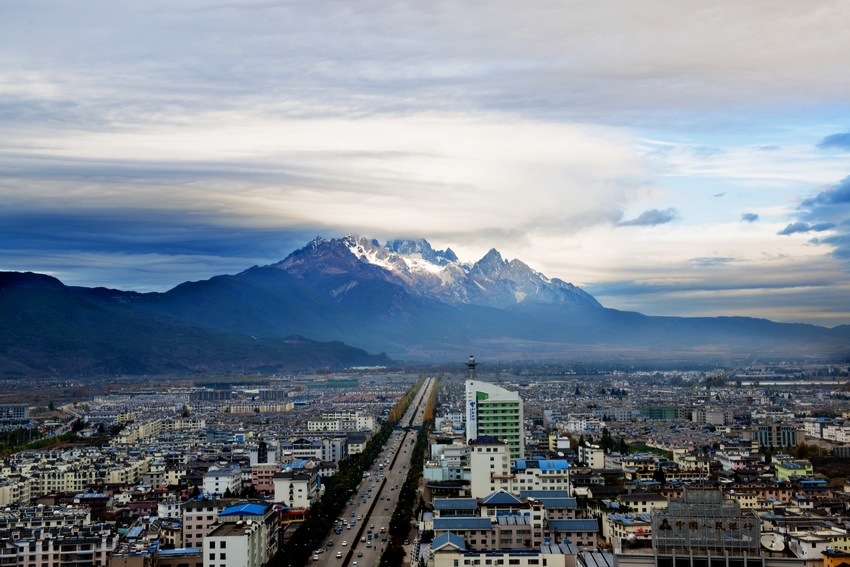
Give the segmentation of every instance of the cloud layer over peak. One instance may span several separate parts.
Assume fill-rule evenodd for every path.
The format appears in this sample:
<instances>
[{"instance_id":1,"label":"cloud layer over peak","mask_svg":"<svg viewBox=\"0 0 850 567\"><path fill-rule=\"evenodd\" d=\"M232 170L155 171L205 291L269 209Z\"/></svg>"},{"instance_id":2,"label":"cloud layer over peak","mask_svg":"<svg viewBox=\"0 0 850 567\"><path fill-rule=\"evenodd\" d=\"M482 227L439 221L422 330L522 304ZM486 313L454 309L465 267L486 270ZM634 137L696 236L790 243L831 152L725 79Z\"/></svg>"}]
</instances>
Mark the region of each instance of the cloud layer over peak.
<instances>
[{"instance_id":1,"label":"cloud layer over peak","mask_svg":"<svg viewBox=\"0 0 850 567\"><path fill-rule=\"evenodd\" d=\"M0 8L4 31L0 39L0 269L45 271L74 284L163 290L181 282L279 260L317 234L332 237L354 232L377 238L419 237L473 260L494 247L548 275L591 287L605 305L656 312L677 304L682 315L752 313L783 320L850 324L846 276L850 251L850 167L846 159L850 118L849 34L843 0L809 3L661 1L595 3L576 0L483 3L343 1L108 2L103 0L55 3L8 0ZM714 296L719 281L728 305Z\"/></svg>"}]
</instances>

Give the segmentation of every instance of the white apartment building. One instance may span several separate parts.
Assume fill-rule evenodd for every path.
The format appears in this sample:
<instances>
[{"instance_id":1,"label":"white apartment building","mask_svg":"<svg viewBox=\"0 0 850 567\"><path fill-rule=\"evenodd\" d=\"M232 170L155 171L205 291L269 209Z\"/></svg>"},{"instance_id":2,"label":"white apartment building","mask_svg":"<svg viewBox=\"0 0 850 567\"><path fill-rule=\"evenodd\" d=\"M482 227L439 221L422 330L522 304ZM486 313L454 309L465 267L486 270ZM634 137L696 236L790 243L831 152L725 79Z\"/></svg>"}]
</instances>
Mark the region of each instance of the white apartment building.
<instances>
[{"instance_id":1,"label":"white apartment building","mask_svg":"<svg viewBox=\"0 0 850 567\"><path fill-rule=\"evenodd\" d=\"M253 522L252 520L223 523L214 528L204 539L203 545L204 567L261 567L265 564L264 557L265 545L261 523Z\"/></svg>"},{"instance_id":2,"label":"white apartment building","mask_svg":"<svg viewBox=\"0 0 850 567\"><path fill-rule=\"evenodd\" d=\"M223 495L229 491L231 494L236 495L240 493L242 488L242 472L240 467L236 466L222 467L216 466L212 466L204 476L203 483L204 492L211 495Z\"/></svg>"},{"instance_id":3,"label":"white apartment building","mask_svg":"<svg viewBox=\"0 0 850 567\"><path fill-rule=\"evenodd\" d=\"M513 478L508 445L503 442L492 437L480 437L469 442L470 448L469 460L470 464L470 496L474 498L481 498L498 491L510 492Z\"/></svg>"},{"instance_id":4,"label":"white apartment building","mask_svg":"<svg viewBox=\"0 0 850 567\"><path fill-rule=\"evenodd\" d=\"M274 474L274 501L292 508L310 508L319 499L318 476L314 471L303 469L298 471L288 470Z\"/></svg>"},{"instance_id":5,"label":"white apartment building","mask_svg":"<svg viewBox=\"0 0 850 567\"><path fill-rule=\"evenodd\" d=\"M585 463L592 469L601 469L605 468L605 455L604 450L597 445L591 445L584 443L586 444L578 446L578 461L581 463Z\"/></svg>"}]
</instances>

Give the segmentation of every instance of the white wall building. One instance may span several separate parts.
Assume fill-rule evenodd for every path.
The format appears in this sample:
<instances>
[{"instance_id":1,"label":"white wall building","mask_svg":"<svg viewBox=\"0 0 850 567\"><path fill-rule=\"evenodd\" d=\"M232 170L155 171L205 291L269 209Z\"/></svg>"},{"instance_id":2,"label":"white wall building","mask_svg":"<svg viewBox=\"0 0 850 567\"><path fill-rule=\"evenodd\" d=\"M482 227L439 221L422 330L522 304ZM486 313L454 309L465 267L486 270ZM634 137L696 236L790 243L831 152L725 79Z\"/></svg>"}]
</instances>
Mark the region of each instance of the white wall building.
<instances>
[{"instance_id":1,"label":"white wall building","mask_svg":"<svg viewBox=\"0 0 850 567\"><path fill-rule=\"evenodd\" d=\"M204 476L203 487L205 493L215 495L223 495L228 491L235 496L241 492L242 484L242 472L239 466L234 466L224 467L212 466Z\"/></svg>"}]
</instances>

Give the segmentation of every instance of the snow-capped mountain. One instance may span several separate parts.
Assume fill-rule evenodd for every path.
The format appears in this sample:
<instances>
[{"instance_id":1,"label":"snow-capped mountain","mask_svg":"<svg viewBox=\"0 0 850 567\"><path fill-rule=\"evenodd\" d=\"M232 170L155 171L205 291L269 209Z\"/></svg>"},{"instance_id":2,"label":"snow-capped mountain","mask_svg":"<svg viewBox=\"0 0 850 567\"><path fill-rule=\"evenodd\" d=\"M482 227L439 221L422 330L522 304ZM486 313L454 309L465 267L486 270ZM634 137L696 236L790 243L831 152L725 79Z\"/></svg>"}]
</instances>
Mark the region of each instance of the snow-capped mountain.
<instances>
[{"instance_id":1,"label":"snow-capped mountain","mask_svg":"<svg viewBox=\"0 0 850 567\"><path fill-rule=\"evenodd\" d=\"M332 293L339 296L355 286L362 285L362 279L382 280L400 285L410 294L432 298L452 305L467 304L504 308L520 304L551 304L602 307L594 298L576 286L558 279L550 279L518 260L505 261L494 248L476 263L462 263L452 250L434 250L426 240L392 240L383 245L376 241L350 234L344 238L328 240L318 238L274 266L297 277L314 282L318 278L332 276L335 281Z\"/></svg>"}]
</instances>

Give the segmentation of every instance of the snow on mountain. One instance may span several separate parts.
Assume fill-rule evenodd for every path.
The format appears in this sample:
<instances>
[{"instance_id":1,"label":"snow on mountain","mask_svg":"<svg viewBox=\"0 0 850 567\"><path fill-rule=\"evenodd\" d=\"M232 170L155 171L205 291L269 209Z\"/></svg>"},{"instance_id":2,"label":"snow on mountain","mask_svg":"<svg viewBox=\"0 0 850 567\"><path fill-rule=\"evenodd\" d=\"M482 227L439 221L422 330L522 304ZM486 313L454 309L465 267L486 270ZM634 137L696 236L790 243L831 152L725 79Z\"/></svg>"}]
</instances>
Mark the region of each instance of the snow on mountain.
<instances>
[{"instance_id":1,"label":"snow on mountain","mask_svg":"<svg viewBox=\"0 0 850 567\"><path fill-rule=\"evenodd\" d=\"M381 245L378 241L355 235L350 235L329 241L318 238L276 266L296 275L303 272L340 274L350 271L357 276L350 261L379 268L389 281L394 281L405 287L410 293L433 298L451 304L472 304L503 308L523 303L568 304L596 307L602 307L592 296L573 285L558 279L550 279L518 260L505 261L497 250L492 249L474 264L460 262L452 250L434 250L426 240L393 240ZM312 262L332 262L332 266L307 266Z\"/></svg>"}]
</instances>

